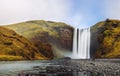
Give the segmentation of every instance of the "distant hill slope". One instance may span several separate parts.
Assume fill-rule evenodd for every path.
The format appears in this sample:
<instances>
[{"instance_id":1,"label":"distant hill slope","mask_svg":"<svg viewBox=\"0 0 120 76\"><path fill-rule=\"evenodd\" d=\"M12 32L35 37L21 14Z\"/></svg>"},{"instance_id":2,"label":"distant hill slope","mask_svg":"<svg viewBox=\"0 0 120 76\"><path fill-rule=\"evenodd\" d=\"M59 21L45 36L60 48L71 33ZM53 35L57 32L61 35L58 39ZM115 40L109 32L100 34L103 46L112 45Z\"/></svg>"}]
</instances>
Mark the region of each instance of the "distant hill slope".
<instances>
[{"instance_id":1,"label":"distant hill slope","mask_svg":"<svg viewBox=\"0 0 120 76\"><path fill-rule=\"evenodd\" d=\"M1 26L0 27L0 60L25 60L40 59L48 59L43 55L38 51L38 50L32 43L22 36L19 35L13 31L5 28Z\"/></svg>"},{"instance_id":2,"label":"distant hill slope","mask_svg":"<svg viewBox=\"0 0 120 76\"><path fill-rule=\"evenodd\" d=\"M52 48L56 50L56 48L61 51L71 51L72 49L72 41L73 27L70 26L64 23L60 22L45 21L43 20L36 20L34 21L29 21L15 24L4 26L6 27L13 30L19 34L23 36L31 41L39 48L41 48L41 46L47 45L49 45L47 46L52 45ZM55 52L53 53L58 53L58 50L57 52L53 51ZM44 49L47 47L43 48ZM48 52L44 53L45 54ZM41 52L43 52L42 50Z\"/></svg>"},{"instance_id":3,"label":"distant hill slope","mask_svg":"<svg viewBox=\"0 0 120 76\"><path fill-rule=\"evenodd\" d=\"M120 58L120 20L112 20L108 19L105 21L100 22L95 25L91 27L92 34L93 34L91 38L92 41L90 42L92 43L91 46L92 46L91 51L95 51L94 52L96 51L95 55L94 53L96 59L97 58Z\"/></svg>"}]
</instances>

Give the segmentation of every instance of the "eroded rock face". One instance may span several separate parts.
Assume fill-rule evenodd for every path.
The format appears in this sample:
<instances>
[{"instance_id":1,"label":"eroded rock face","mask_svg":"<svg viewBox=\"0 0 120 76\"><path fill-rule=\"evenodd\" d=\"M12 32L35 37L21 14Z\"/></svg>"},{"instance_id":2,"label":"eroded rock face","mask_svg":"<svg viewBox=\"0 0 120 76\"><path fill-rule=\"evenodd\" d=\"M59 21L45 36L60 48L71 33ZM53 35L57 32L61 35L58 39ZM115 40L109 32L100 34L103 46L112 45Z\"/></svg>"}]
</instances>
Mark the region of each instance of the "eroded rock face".
<instances>
[{"instance_id":1,"label":"eroded rock face","mask_svg":"<svg viewBox=\"0 0 120 76\"><path fill-rule=\"evenodd\" d=\"M67 49L71 50L72 44L72 31L71 30L66 28L66 29L61 30L60 33L60 38L62 47Z\"/></svg>"},{"instance_id":2,"label":"eroded rock face","mask_svg":"<svg viewBox=\"0 0 120 76\"><path fill-rule=\"evenodd\" d=\"M93 26L91 28L91 39L90 48L90 52L91 58L95 58L95 54L100 44L98 39L98 35L100 35L100 33L101 33L103 29L102 29L104 26L103 27L104 23L105 22L101 22L97 23Z\"/></svg>"},{"instance_id":3,"label":"eroded rock face","mask_svg":"<svg viewBox=\"0 0 120 76\"><path fill-rule=\"evenodd\" d=\"M52 45L48 42L49 38L48 40L48 34L46 33L47 34L43 33L42 32L43 36L42 37L38 35L40 34L37 35L39 36L35 36L30 39L30 40L38 49L44 56L50 59L53 59L54 57L54 55L52 49Z\"/></svg>"}]
</instances>

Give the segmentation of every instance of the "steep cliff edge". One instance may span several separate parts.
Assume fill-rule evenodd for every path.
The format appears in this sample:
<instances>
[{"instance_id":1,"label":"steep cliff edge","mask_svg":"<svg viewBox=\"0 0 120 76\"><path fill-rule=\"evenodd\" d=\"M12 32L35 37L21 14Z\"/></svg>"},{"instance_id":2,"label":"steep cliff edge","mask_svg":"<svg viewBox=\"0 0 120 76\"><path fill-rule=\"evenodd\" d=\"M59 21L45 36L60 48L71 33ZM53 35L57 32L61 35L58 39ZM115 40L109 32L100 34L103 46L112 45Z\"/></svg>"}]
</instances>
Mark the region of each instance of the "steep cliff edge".
<instances>
[{"instance_id":1,"label":"steep cliff edge","mask_svg":"<svg viewBox=\"0 0 120 76\"><path fill-rule=\"evenodd\" d=\"M41 59L49 59L47 58L38 51L38 50L32 43L22 36L19 35L13 31L5 28L5 27L0 26L0 60L26 60Z\"/></svg>"},{"instance_id":2,"label":"steep cliff edge","mask_svg":"<svg viewBox=\"0 0 120 76\"><path fill-rule=\"evenodd\" d=\"M91 58L94 58L95 56L96 51L98 48L100 44L98 40L98 35L102 33L103 29L101 28L104 28L104 21L102 21L95 24L96 25L91 26L91 36L90 40L91 38L90 48L90 52Z\"/></svg>"},{"instance_id":3,"label":"steep cliff edge","mask_svg":"<svg viewBox=\"0 0 120 76\"><path fill-rule=\"evenodd\" d=\"M91 43L92 41L91 45L92 47L91 50L93 54L94 52L94 57L97 58L120 58L120 20L114 20L106 19L108 20L104 21L98 23L91 28L92 34L93 34L91 38Z\"/></svg>"}]
</instances>

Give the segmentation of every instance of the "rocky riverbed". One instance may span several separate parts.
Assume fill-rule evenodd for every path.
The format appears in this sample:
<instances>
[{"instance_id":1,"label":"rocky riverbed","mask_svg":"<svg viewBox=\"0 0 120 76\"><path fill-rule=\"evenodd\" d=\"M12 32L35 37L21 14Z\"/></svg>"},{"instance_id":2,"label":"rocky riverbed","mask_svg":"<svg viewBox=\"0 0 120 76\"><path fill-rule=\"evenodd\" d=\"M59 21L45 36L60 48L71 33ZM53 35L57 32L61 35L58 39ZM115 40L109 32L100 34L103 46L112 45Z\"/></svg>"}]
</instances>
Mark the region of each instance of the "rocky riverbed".
<instances>
[{"instance_id":1,"label":"rocky riverbed","mask_svg":"<svg viewBox=\"0 0 120 76\"><path fill-rule=\"evenodd\" d=\"M120 59L116 60L116 59L111 60L109 59L104 59L88 60L75 60L67 58L63 59L57 59L43 62L46 63L50 63L50 65L46 66L32 66L34 67L30 70L26 71L22 71L17 75L20 76L24 76L22 75L27 76L120 76Z\"/></svg>"}]
</instances>

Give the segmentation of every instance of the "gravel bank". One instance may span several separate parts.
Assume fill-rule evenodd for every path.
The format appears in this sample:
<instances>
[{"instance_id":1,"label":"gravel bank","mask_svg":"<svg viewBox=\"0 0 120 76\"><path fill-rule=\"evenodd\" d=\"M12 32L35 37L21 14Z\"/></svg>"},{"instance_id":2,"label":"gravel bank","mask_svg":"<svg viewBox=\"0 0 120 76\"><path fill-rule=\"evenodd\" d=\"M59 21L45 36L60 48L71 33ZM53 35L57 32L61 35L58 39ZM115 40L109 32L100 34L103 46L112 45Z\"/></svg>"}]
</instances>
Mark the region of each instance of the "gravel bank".
<instances>
[{"instance_id":1,"label":"gravel bank","mask_svg":"<svg viewBox=\"0 0 120 76\"><path fill-rule=\"evenodd\" d=\"M34 66L32 70L31 68L31 71L24 71L21 73L19 73L19 76L23 76L20 74L25 74L26 76L30 75L39 76L37 75L44 76L120 76L120 63L119 59L117 60L114 59L113 61L111 60L105 59L107 60L101 59L102 60L98 59L93 61L94 60L81 60L65 59L58 59L54 60L47 61L44 63L52 63L48 66Z\"/></svg>"}]
</instances>

